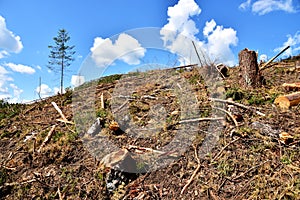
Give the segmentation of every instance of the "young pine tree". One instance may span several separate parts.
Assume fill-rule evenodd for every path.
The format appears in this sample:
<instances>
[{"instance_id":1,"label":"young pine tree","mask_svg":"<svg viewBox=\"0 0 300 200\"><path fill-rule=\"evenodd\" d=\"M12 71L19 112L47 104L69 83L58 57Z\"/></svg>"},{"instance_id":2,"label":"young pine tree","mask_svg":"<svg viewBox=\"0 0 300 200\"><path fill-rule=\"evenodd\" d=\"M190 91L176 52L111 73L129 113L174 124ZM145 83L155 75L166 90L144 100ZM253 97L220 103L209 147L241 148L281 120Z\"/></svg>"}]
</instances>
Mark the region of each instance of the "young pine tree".
<instances>
[{"instance_id":1,"label":"young pine tree","mask_svg":"<svg viewBox=\"0 0 300 200\"><path fill-rule=\"evenodd\" d=\"M67 44L70 39L70 37L68 33L65 29L60 29L57 36L53 38L55 45L49 45L48 48L50 49L50 53L49 57L48 66L49 69L56 72L60 72L61 77L60 78L60 83L61 95L63 92L63 87L64 71L66 67L70 66L72 61L74 61L74 59L75 49L74 51L75 46L68 46L68 44Z\"/></svg>"}]
</instances>

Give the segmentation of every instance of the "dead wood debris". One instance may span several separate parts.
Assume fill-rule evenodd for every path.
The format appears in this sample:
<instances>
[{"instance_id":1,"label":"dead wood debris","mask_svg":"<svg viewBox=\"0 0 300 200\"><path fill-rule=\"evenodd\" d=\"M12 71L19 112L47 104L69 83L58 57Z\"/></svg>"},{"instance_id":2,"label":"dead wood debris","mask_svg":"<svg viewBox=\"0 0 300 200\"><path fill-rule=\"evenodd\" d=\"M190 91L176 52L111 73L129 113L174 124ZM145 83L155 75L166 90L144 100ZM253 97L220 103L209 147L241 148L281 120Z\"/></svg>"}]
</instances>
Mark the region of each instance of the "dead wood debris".
<instances>
[{"instance_id":1,"label":"dead wood debris","mask_svg":"<svg viewBox=\"0 0 300 200\"><path fill-rule=\"evenodd\" d=\"M197 162L197 167L188 181L184 186L181 191L180 193L181 195L184 194L185 191L192 182L197 174L201 167L201 163L199 158L198 155L197 147L195 145L194 147L194 152L195 158Z\"/></svg>"},{"instance_id":2,"label":"dead wood debris","mask_svg":"<svg viewBox=\"0 0 300 200\"><path fill-rule=\"evenodd\" d=\"M239 103L227 100L214 98L209 98L209 100L216 102L228 103L229 104L237 106L244 109L249 110L259 115L264 116L265 116L265 114L259 111L255 110L255 108L249 107Z\"/></svg>"},{"instance_id":3,"label":"dead wood debris","mask_svg":"<svg viewBox=\"0 0 300 200\"><path fill-rule=\"evenodd\" d=\"M54 132L56 125L53 125L50 131L49 131L47 136L44 140L37 152L40 153L46 144L48 143L52 136Z\"/></svg>"}]
</instances>

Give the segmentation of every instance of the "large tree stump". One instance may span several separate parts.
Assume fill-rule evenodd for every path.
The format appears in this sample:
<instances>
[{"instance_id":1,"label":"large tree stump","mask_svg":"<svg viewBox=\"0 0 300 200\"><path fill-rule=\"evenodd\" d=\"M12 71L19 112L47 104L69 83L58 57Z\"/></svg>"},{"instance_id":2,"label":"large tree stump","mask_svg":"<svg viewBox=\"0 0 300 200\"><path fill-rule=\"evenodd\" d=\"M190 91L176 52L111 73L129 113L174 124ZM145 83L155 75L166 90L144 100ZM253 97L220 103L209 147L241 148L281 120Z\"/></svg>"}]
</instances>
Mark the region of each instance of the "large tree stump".
<instances>
[{"instance_id":1,"label":"large tree stump","mask_svg":"<svg viewBox=\"0 0 300 200\"><path fill-rule=\"evenodd\" d=\"M261 81L262 79L260 74L258 65L257 60L257 55L255 51L248 50L246 47L244 50L240 51L239 56L239 65L241 72L242 80L241 78L240 84L245 87L256 87L261 85Z\"/></svg>"}]
</instances>

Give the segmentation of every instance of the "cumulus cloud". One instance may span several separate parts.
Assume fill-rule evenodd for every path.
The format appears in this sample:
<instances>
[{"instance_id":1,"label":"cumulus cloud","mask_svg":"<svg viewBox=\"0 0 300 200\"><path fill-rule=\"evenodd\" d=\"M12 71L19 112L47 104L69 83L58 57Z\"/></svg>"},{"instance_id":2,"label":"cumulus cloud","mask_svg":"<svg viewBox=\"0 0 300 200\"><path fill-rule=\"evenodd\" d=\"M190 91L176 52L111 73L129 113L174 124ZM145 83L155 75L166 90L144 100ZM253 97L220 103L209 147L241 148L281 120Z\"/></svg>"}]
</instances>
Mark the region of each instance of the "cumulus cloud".
<instances>
[{"instance_id":1,"label":"cumulus cloud","mask_svg":"<svg viewBox=\"0 0 300 200\"><path fill-rule=\"evenodd\" d=\"M35 69L31 67L20 64L9 63L5 63L7 64L3 64L8 67L12 70L16 72L28 74L33 74L35 73Z\"/></svg>"},{"instance_id":2,"label":"cumulus cloud","mask_svg":"<svg viewBox=\"0 0 300 200\"><path fill-rule=\"evenodd\" d=\"M202 12L201 11L200 7L193 1L195 0L179 0L177 4L172 7L169 7L167 12L168 18L168 22L162 29L161 34L163 37L164 42L166 42L170 40L174 40L175 35L171 35L174 34L170 32L167 30L175 31L188 37L194 38L194 35L198 33L199 31L196 27L195 22L190 18L198 15Z\"/></svg>"},{"instance_id":3,"label":"cumulus cloud","mask_svg":"<svg viewBox=\"0 0 300 200\"><path fill-rule=\"evenodd\" d=\"M51 88L46 84L41 84L41 86L38 86L35 90L36 93L40 94L41 98L43 98L53 95L53 92Z\"/></svg>"},{"instance_id":4,"label":"cumulus cloud","mask_svg":"<svg viewBox=\"0 0 300 200\"><path fill-rule=\"evenodd\" d=\"M22 42L20 37L15 35L12 31L8 30L6 26L5 18L3 18L0 14L0 49L2 49L2 51L0 53L0 58L8 55L9 52L18 53L22 50L23 46Z\"/></svg>"},{"instance_id":5,"label":"cumulus cloud","mask_svg":"<svg viewBox=\"0 0 300 200\"><path fill-rule=\"evenodd\" d=\"M293 1L291 0L258 0L253 3L251 7L251 5L251 0L247 0L247 1L241 4L240 4L239 8L242 10L246 10L247 8L252 7L251 8L253 13L256 13L260 15L264 15L271 12L276 11L284 11L290 13L296 12L296 10L293 4Z\"/></svg>"},{"instance_id":6,"label":"cumulus cloud","mask_svg":"<svg viewBox=\"0 0 300 200\"><path fill-rule=\"evenodd\" d=\"M281 46L274 49L274 52L278 52L282 50L284 48L288 46L290 46L290 48L285 51L282 55L284 57L286 57L299 54L300 52L300 33L299 31L292 35L287 35L287 39Z\"/></svg>"},{"instance_id":7,"label":"cumulus cloud","mask_svg":"<svg viewBox=\"0 0 300 200\"><path fill-rule=\"evenodd\" d=\"M206 50L207 48L209 54L212 58L212 59L224 62L229 65L234 65L234 55L231 49L231 46L236 46L238 42L238 39L236 35L236 31L234 29L230 28L225 28L222 26L217 26L215 21L211 20L210 22L206 23L204 30L209 30L211 31L207 34L206 32L203 32L204 36L206 36L208 42L206 44Z\"/></svg>"},{"instance_id":8,"label":"cumulus cloud","mask_svg":"<svg viewBox=\"0 0 300 200\"><path fill-rule=\"evenodd\" d=\"M213 20L209 21L211 22L206 22L205 26L203 30L203 35L207 37L210 33L212 33L214 29L216 26L216 22Z\"/></svg>"},{"instance_id":9,"label":"cumulus cloud","mask_svg":"<svg viewBox=\"0 0 300 200\"><path fill-rule=\"evenodd\" d=\"M84 76L76 75L72 75L71 80L71 84L73 87L77 87L85 82L85 80Z\"/></svg>"},{"instance_id":10,"label":"cumulus cloud","mask_svg":"<svg viewBox=\"0 0 300 200\"><path fill-rule=\"evenodd\" d=\"M168 8L168 23L161 29L160 33L164 42L164 46L172 52L181 55L182 57L189 58L189 62L194 63L198 61L194 53L195 51L191 43L192 39L199 49L202 54L207 55L212 59L230 65L234 65L234 55L230 47L237 45L238 39L236 35L236 31L231 28L225 28L217 24L213 19L205 24L205 26L202 32L204 37L204 41L200 41L197 36L199 30L196 26L195 22L193 21L193 17L198 16L201 12L201 8L196 4L194 0L179 0L175 6ZM181 64L185 64L186 61L180 59Z\"/></svg>"},{"instance_id":11,"label":"cumulus cloud","mask_svg":"<svg viewBox=\"0 0 300 200\"><path fill-rule=\"evenodd\" d=\"M10 87L13 91L13 96L10 97L9 102L12 103L16 103L20 101L20 96L23 92L23 90L19 88L19 87L12 83L8 85L10 86Z\"/></svg>"},{"instance_id":12,"label":"cumulus cloud","mask_svg":"<svg viewBox=\"0 0 300 200\"><path fill-rule=\"evenodd\" d=\"M146 51L136 39L131 36L127 34L123 33L124 34L120 34L118 38L113 42L112 40L108 38L104 39L100 37L95 38L94 41L93 47L90 49L92 53L91 57L99 67L105 67L111 64L116 60L120 60L126 63L132 65L130 64L135 65L140 63L140 59L144 57Z\"/></svg>"}]
</instances>

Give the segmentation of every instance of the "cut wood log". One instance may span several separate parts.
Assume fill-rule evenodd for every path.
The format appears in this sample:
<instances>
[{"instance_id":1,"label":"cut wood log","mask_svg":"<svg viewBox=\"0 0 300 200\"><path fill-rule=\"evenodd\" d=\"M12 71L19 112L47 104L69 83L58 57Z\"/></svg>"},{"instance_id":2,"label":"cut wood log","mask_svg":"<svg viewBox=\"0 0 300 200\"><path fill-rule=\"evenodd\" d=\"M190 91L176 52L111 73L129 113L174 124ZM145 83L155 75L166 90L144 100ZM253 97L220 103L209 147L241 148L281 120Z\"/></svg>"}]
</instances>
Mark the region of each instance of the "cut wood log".
<instances>
[{"instance_id":1,"label":"cut wood log","mask_svg":"<svg viewBox=\"0 0 300 200\"><path fill-rule=\"evenodd\" d=\"M299 104L300 102L300 92L294 92L296 93L287 94L289 95L280 96L275 99L274 103L280 107L280 108L287 109L292 106L295 106Z\"/></svg>"},{"instance_id":2,"label":"cut wood log","mask_svg":"<svg viewBox=\"0 0 300 200\"><path fill-rule=\"evenodd\" d=\"M282 85L285 89L289 91L293 90L300 91L300 82L295 82L297 83L283 83Z\"/></svg>"}]
</instances>

